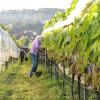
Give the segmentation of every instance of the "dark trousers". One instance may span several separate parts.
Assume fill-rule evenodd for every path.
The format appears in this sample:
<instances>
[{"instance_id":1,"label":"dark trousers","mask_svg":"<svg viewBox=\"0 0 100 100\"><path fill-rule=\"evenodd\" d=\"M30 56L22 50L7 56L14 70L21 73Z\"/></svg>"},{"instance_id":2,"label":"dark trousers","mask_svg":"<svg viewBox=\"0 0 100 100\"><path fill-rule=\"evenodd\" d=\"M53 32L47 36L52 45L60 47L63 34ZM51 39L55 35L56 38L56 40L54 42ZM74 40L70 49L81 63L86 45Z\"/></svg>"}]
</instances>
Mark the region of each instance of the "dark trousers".
<instances>
[{"instance_id":1,"label":"dark trousers","mask_svg":"<svg viewBox=\"0 0 100 100\"><path fill-rule=\"evenodd\" d=\"M37 71L38 61L38 55L31 54L32 67L31 72L30 70L30 75L32 75L34 71L34 73Z\"/></svg>"},{"instance_id":2,"label":"dark trousers","mask_svg":"<svg viewBox=\"0 0 100 100\"><path fill-rule=\"evenodd\" d=\"M20 56L20 60L21 64L23 63L24 59L23 55L21 58Z\"/></svg>"}]
</instances>

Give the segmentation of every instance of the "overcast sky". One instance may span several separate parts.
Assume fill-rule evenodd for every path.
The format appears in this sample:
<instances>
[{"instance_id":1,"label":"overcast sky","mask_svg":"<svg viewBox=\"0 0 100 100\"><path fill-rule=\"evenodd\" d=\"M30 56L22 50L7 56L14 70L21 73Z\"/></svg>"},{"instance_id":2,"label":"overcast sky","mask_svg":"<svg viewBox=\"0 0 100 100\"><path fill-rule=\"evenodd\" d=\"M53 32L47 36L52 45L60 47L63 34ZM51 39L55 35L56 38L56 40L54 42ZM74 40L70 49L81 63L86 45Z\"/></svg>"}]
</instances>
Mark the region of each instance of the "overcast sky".
<instances>
[{"instance_id":1,"label":"overcast sky","mask_svg":"<svg viewBox=\"0 0 100 100\"><path fill-rule=\"evenodd\" d=\"M11 9L9 10L16 9L24 9L22 8L27 9L31 9L46 8L60 8L64 9L68 7L72 1L73 0L0 0L0 11L3 10L7 10Z\"/></svg>"}]
</instances>

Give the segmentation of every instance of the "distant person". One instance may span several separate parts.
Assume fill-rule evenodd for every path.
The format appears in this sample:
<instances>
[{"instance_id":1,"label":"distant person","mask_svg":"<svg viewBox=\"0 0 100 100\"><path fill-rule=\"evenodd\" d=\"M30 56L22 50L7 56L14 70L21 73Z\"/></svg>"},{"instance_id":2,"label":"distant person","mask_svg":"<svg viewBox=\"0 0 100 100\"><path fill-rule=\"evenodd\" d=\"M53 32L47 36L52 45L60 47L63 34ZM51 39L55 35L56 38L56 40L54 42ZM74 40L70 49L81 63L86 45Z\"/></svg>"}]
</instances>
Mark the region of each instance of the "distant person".
<instances>
[{"instance_id":1,"label":"distant person","mask_svg":"<svg viewBox=\"0 0 100 100\"><path fill-rule=\"evenodd\" d=\"M29 74L29 76L30 78L33 74L34 72L36 74L38 63L38 61L39 51L41 47L42 35L40 35L36 36L37 37L33 40L32 44L32 48L30 50L31 57L32 63L32 68Z\"/></svg>"},{"instance_id":2,"label":"distant person","mask_svg":"<svg viewBox=\"0 0 100 100\"><path fill-rule=\"evenodd\" d=\"M21 49L20 52L20 60L21 64L22 64L24 60L26 55L24 49Z\"/></svg>"}]
</instances>

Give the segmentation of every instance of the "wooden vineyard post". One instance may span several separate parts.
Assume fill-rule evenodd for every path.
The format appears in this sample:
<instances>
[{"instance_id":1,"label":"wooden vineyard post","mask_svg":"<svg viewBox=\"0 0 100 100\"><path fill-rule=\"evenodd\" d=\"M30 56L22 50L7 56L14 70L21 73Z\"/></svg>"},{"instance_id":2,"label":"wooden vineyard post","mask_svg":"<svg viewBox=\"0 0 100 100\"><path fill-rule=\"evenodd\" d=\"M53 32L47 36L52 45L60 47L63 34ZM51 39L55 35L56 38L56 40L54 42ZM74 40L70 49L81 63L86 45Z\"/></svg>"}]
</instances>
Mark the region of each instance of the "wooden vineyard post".
<instances>
[{"instance_id":1,"label":"wooden vineyard post","mask_svg":"<svg viewBox=\"0 0 100 100\"><path fill-rule=\"evenodd\" d=\"M84 100L88 100L88 90L86 85L85 83L84 92Z\"/></svg>"},{"instance_id":2,"label":"wooden vineyard post","mask_svg":"<svg viewBox=\"0 0 100 100\"><path fill-rule=\"evenodd\" d=\"M52 77L52 60L50 63L50 73L51 75L50 76Z\"/></svg>"},{"instance_id":3,"label":"wooden vineyard post","mask_svg":"<svg viewBox=\"0 0 100 100\"><path fill-rule=\"evenodd\" d=\"M81 75L79 73L78 78L78 100L81 100L80 94L81 86L80 88L81 82L80 84Z\"/></svg>"},{"instance_id":4,"label":"wooden vineyard post","mask_svg":"<svg viewBox=\"0 0 100 100\"><path fill-rule=\"evenodd\" d=\"M47 50L45 48L45 68L47 68Z\"/></svg>"},{"instance_id":5,"label":"wooden vineyard post","mask_svg":"<svg viewBox=\"0 0 100 100\"><path fill-rule=\"evenodd\" d=\"M71 86L71 100L74 100L74 73L72 73L72 77Z\"/></svg>"},{"instance_id":6,"label":"wooden vineyard post","mask_svg":"<svg viewBox=\"0 0 100 100\"><path fill-rule=\"evenodd\" d=\"M9 63L8 65L8 61L6 61L5 64L5 69L7 70Z\"/></svg>"},{"instance_id":7,"label":"wooden vineyard post","mask_svg":"<svg viewBox=\"0 0 100 100\"><path fill-rule=\"evenodd\" d=\"M54 60L54 79L58 80L56 79L58 79L57 76L58 76L57 73L58 75L57 70L57 65L55 59Z\"/></svg>"},{"instance_id":8,"label":"wooden vineyard post","mask_svg":"<svg viewBox=\"0 0 100 100\"><path fill-rule=\"evenodd\" d=\"M63 94L65 97L65 82L66 84L65 79L65 66L63 64Z\"/></svg>"}]
</instances>

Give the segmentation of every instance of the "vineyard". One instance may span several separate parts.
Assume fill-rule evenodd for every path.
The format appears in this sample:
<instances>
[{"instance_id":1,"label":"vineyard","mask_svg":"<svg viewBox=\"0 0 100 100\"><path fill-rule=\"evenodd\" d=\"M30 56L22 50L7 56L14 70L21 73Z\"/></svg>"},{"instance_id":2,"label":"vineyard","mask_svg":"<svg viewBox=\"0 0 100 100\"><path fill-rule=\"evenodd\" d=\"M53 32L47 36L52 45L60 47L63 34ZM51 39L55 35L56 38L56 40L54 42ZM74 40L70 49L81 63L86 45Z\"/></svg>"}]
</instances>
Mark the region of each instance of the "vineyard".
<instances>
[{"instance_id":1,"label":"vineyard","mask_svg":"<svg viewBox=\"0 0 100 100\"><path fill-rule=\"evenodd\" d=\"M18 57L18 53L19 51L17 46L13 40L10 36L8 32L3 30L4 29L0 28L0 70L5 69L5 65L6 63L6 66L10 59L11 64L12 62L13 64L13 59L17 59Z\"/></svg>"},{"instance_id":2,"label":"vineyard","mask_svg":"<svg viewBox=\"0 0 100 100\"><path fill-rule=\"evenodd\" d=\"M79 16L75 16L74 20L72 19L73 20L69 22L70 16L73 11L78 3L78 0L73 0L73 1L70 7L64 12L66 13L58 13L49 21L45 24L43 33L41 34L45 35L43 39L42 46L44 48L46 48L48 58L51 62L53 58L53 60L55 63L59 65L59 67L62 67L68 70L68 75L70 75L72 79L71 84L72 84L71 89L71 94L72 100L74 100L74 89L73 91L74 82L75 78L78 82L78 100L81 100L80 95L80 84L83 84L85 88L84 92L85 98L84 100L88 100L88 89L92 90L93 91L97 94L97 100L100 100L100 1L98 0L90 0L82 10ZM62 23L60 25L56 24L58 23ZM64 19L65 21L65 23L64 24ZM66 19L67 17L67 20L65 20Z\"/></svg>"},{"instance_id":3,"label":"vineyard","mask_svg":"<svg viewBox=\"0 0 100 100\"><path fill-rule=\"evenodd\" d=\"M28 73L31 68L31 60L28 54L27 59L27 61L23 60L25 62L21 64L19 62L19 49L17 45L25 44L21 42L13 39L12 39L8 32L4 30L0 26L0 82L0 100L100 100L100 0L73 0L69 8L66 9L65 12L57 12L50 20L45 23L42 34L43 36L42 47L39 53L39 62L38 71L43 73L39 77L34 75L32 76L34 77L29 78L29 73ZM3 70L3 69L7 69L8 70Z\"/></svg>"}]
</instances>

